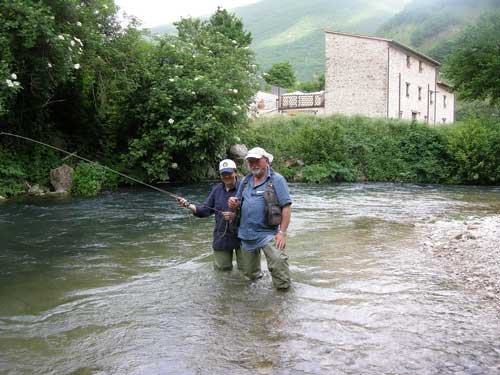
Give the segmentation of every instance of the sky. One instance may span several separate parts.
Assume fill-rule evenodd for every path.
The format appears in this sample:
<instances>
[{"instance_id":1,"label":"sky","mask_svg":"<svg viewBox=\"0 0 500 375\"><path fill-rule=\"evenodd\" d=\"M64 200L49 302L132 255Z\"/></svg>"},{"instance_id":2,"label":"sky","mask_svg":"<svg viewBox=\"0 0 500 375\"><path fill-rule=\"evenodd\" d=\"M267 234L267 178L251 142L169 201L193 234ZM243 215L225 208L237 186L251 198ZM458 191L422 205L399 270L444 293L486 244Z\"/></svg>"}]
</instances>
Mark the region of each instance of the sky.
<instances>
[{"instance_id":1,"label":"sky","mask_svg":"<svg viewBox=\"0 0 500 375\"><path fill-rule=\"evenodd\" d=\"M182 17L187 17L189 16L196 17L213 14L219 6L229 10L233 8L258 2L260 0L115 0L115 2L120 8L120 13L123 11L129 15L133 15L137 17L141 20L144 27L151 27L171 23L178 20Z\"/></svg>"}]
</instances>

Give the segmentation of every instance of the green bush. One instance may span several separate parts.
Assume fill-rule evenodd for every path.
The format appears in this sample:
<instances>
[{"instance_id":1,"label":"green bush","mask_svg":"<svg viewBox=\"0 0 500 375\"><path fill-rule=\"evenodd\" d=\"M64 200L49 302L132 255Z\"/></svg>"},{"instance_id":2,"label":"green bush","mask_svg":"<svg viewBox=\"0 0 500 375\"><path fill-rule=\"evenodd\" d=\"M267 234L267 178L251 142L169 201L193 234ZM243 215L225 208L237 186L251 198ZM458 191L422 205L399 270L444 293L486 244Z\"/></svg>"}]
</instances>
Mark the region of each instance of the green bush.
<instances>
[{"instance_id":1,"label":"green bush","mask_svg":"<svg viewBox=\"0 0 500 375\"><path fill-rule=\"evenodd\" d=\"M25 189L24 181L26 176L21 164L16 160L15 156L7 148L0 146L0 196L10 196L22 193Z\"/></svg>"},{"instance_id":2,"label":"green bush","mask_svg":"<svg viewBox=\"0 0 500 375\"><path fill-rule=\"evenodd\" d=\"M12 196L24 193L29 185L39 184L48 188L50 175L50 170L56 167L60 164L60 159L55 151L37 145L33 146L31 144L25 145L14 142L8 146L0 144L0 195L5 196Z\"/></svg>"},{"instance_id":3,"label":"green bush","mask_svg":"<svg viewBox=\"0 0 500 375\"><path fill-rule=\"evenodd\" d=\"M304 182L325 183L335 181L341 181L352 182L356 180L354 171L350 168L335 162L331 161L323 164L315 164L307 166L303 168L302 175Z\"/></svg>"},{"instance_id":4,"label":"green bush","mask_svg":"<svg viewBox=\"0 0 500 375\"><path fill-rule=\"evenodd\" d=\"M102 187L105 182L106 178L106 173L105 169L98 165L89 163L79 163L74 172L73 177L73 186L71 190L72 194L80 196L95 196L101 191Z\"/></svg>"},{"instance_id":5,"label":"green bush","mask_svg":"<svg viewBox=\"0 0 500 375\"><path fill-rule=\"evenodd\" d=\"M498 120L487 119L469 118L469 119L448 130L448 149L454 162L454 178L456 182L479 184L491 184L500 182L500 124Z\"/></svg>"},{"instance_id":6,"label":"green bush","mask_svg":"<svg viewBox=\"0 0 500 375\"><path fill-rule=\"evenodd\" d=\"M261 146L275 155L274 168L288 179L294 181L299 174L305 182L321 183L331 181L376 181L426 183L463 183L492 184L500 182L500 121L493 116L482 119L472 119L452 125L436 127L391 119L337 116L324 117L310 116L260 118L240 131L239 137L248 147ZM298 159L305 165L300 169Z\"/></svg>"}]
</instances>

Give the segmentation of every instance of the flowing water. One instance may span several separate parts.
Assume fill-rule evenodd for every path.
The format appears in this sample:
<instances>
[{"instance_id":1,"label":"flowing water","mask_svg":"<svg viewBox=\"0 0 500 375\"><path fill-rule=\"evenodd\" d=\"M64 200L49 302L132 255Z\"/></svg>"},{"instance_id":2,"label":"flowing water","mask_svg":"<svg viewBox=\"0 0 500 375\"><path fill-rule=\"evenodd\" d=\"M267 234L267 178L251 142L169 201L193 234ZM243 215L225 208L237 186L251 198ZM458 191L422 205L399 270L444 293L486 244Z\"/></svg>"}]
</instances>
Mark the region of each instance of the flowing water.
<instances>
[{"instance_id":1,"label":"flowing water","mask_svg":"<svg viewBox=\"0 0 500 375\"><path fill-rule=\"evenodd\" d=\"M153 191L124 190L92 199L47 199L0 203L0 374L496 374L500 373L500 314L489 301L453 281L436 259L418 250L415 223L443 217L500 213L500 188L449 187L384 184L290 185L294 205L288 245L293 286L288 292L274 291L269 273L256 282L248 282L235 270L225 273L212 270L211 237L213 219L196 219L170 198ZM172 188L173 192L200 203L208 192L209 185Z\"/></svg>"}]
</instances>

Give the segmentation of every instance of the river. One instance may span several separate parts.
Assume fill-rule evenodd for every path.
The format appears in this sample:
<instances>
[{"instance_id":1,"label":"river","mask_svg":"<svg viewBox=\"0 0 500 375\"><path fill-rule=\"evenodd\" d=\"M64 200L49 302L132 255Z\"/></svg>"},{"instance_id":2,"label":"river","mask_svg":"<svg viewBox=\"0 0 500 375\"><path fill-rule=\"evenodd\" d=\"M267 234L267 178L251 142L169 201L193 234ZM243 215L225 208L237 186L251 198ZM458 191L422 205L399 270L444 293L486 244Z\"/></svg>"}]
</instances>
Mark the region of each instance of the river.
<instances>
[{"instance_id":1,"label":"river","mask_svg":"<svg viewBox=\"0 0 500 375\"><path fill-rule=\"evenodd\" d=\"M154 191L124 189L92 199L57 198L5 202L0 204L0 374L415 374L498 374L500 370L500 314L488 300L456 283L437 260L417 247L415 224L443 218L500 213L500 188L424 186L393 184L350 184L318 185L290 184L294 204L287 245L293 285L288 292L274 290L263 258L264 277L256 282L247 281L237 272L215 272L211 262L211 234L213 219L196 219L173 200ZM170 191L200 203L211 187L204 185L171 187Z\"/></svg>"}]
</instances>

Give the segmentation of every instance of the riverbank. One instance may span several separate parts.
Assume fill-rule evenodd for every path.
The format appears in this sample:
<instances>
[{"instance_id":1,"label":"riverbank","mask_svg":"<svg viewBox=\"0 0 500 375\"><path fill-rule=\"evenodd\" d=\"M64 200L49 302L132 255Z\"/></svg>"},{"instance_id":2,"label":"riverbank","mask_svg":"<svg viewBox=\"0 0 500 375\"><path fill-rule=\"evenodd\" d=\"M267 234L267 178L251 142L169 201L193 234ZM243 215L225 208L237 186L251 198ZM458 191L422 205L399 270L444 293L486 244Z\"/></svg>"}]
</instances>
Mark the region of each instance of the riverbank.
<instances>
[{"instance_id":1,"label":"riverbank","mask_svg":"<svg viewBox=\"0 0 500 375\"><path fill-rule=\"evenodd\" d=\"M425 253L431 254L441 259L443 265L456 281L462 283L466 287L474 290L493 300L500 309L500 215L485 217L470 217L460 220L441 220L430 223L420 224L418 227L422 235L420 246Z\"/></svg>"}]
</instances>

